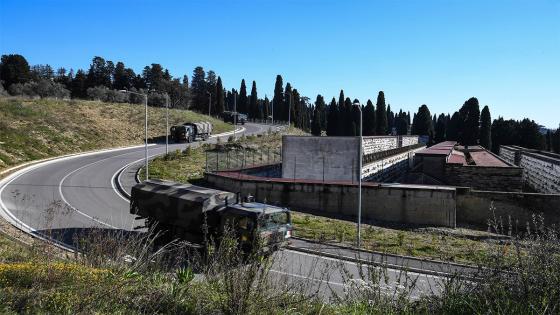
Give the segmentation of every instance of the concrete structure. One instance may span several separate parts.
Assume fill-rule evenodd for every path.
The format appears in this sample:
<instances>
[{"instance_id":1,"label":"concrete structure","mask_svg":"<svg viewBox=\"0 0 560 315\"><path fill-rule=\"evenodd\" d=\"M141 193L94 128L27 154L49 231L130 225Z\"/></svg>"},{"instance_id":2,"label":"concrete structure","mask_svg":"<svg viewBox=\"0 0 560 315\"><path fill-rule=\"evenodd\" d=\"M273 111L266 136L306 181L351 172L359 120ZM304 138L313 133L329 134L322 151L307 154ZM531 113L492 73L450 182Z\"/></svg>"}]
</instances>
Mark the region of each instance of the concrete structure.
<instances>
[{"instance_id":1,"label":"concrete structure","mask_svg":"<svg viewBox=\"0 0 560 315\"><path fill-rule=\"evenodd\" d=\"M282 178L330 181L357 181L360 172L363 179L374 178L377 172L391 168L386 174L394 173L395 170L402 170L408 167L408 161L417 149L418 137L414 136L393 136L363 137L363 148L364 162L361 172L359 170L359 154L358 150L360 143L360 137L324 137L302 136L282 136ZM400 155L390 159L388 155L381 156L375 155L381 151Z\"/></svg>"},{"instance_id":2,"label":"concrete structure","mask_svg":"<svg viewBox=\"0 0 560 315\"><path fill-rule=\"evenodd\" d=\"M522 169L508 162L479 146L473 146L465 147L456 145L454 141L447 141L435 145L424 150L416 152L415 157L415 165L418 165L422 173L426 174L448 185L468 187L475 189L489 191L522 191Z\"/></svg>"},{"instance_id":3,"label":"concrete structure","mask_svg":"<svg viewBox=\"0 0 560 315\"><path fill-rule=\"evenodd\" d=\"M560 194L560 155L544 151L527 149L519 146L500 146L500 156L509 162L523 168L523 183L539 193Z\"/></svg>"},{"instance_id":4,"label":"concrete structure","mask_svg":"<svg viewBox=\"0 0 560 315\"><path fill-rule=\"evenodd\" d=\"M531 221L534 215L542 215L546 224L560 224L560 195L513 192L477 191L470 188L414 185L365 183L362 189L363 203L363 218L367 220L412 224L454 227L458 224L486 227L490 220L501 220L506 226L511 219L512 225L522 226ZM234 172L205 173L205 181L219 189L237 191L255 196L257 200L289 207L297 211L313 213L325 216L341 216L352 217L356 216L357 184L303 180L293 181L289 179L260 177Z\"/></svg>"},{"instance_id":5,"label":"concrete structure","mask_svg":"<svg viewBox=\"0 0 560 315\"><path fill-rule=\"evenodd\" d=\"M315 213L326 216L339 216L352 217L356 216L358 184L314 181L292 181L288 179L258 177L249 175L225 172L219 172L215 174L205 173L205 180L214 187L232 191L232 187L243 194L251 194L259 201L286 206L297 211ZM384 185L369 183L364 183L362 187L362 218L366 220L437 226L455 227L455 189L448 187L438 187L406 185Z\"/></svg>"}]
</instances>

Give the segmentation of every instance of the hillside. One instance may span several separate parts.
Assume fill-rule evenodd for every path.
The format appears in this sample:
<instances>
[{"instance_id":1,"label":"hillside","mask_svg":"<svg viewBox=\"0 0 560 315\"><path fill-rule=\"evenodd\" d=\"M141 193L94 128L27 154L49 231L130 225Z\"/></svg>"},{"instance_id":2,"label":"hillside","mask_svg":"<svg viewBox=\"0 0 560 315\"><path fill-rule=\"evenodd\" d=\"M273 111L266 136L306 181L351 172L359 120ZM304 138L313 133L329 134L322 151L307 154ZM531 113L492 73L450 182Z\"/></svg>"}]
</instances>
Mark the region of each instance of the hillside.
<instances>
[{"instance_id":1,"label":"hillside","mask_svg":"<svg viewBox=\"0 0 560 315\"><path fill-rule=\"evenodd\" d=\"M115 104L92 101L72 100L34 99L9 98L1 97L0 102L0 170L23 162L65 154L97 149L142 144L144 139L144 106L134 104ZM233 126L216 119L190 111L171 109L169 125L193 121L211 121L214 125L214 133L233 130ZM149 138L161 137L165 135L165 108L149 108Z\"/></svg>"}]
</instances>

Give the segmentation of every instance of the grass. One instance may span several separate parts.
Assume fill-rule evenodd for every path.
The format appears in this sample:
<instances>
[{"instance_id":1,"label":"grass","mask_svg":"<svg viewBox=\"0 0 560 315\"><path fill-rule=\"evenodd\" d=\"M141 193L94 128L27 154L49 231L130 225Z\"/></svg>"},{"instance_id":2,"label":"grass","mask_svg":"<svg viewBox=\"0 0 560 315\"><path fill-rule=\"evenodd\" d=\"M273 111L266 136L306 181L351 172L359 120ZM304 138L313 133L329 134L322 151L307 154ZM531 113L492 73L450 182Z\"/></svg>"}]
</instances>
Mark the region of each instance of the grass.
<instances>
[{"instance_id":1,"label":"grass","mask_svg":"<svg viewBox=\"0 0 560 315\"><path fill-rule=\"evenodd\" d=\"M450 235L430 229L398 229L362 224L362 245L364 249L392 254L404 255L425 258L463 263L477 264L482 262L492 244L484 241L474 240L458 235ZM292 219L296 236L319 241L350 246L355 245L356 235L356 224L352 222L301 213L292 211Z\"/></svg>"},{"instance_id":2,"label":"grass","mask_svg":"<svg viewBox=\"0 0 560 315\"><path fill-rule=\"evenodd\" d=\"M141 144L144 140L144 109L143 105L125 104L112 104L93 101L73 100L29 99L0 97L0 170L23 162L66 154L104 148ZM216 119L190 111L171 109L169 113L169 125L195 121L211 121L214 126L214 133L218 133L233 130L233 126ZM160 138L165 136L165 108L150 108L148 112L148 138Z\"/></svg>"}]
</instances>

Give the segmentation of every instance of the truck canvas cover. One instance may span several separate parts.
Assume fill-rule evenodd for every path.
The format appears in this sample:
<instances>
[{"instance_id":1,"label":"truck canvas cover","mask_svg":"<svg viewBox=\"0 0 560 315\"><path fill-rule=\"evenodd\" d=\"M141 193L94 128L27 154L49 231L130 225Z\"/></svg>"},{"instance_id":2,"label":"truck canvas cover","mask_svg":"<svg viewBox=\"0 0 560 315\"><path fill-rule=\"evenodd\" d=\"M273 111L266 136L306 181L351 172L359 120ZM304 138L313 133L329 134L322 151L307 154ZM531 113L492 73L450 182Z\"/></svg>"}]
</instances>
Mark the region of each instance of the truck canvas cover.
<instances>
[{"instance_id":1,"label":"truck canvas cover","mask_svg":"<svg viewBox=\"0 0 560 315\"><path fill-rule=\"evenodd\" d=\"M194 123L187 123L184 125L193 125L196 129L196 133L199 134L211 134L212 130L212 124L209 122L196 122Z\"/></svg>"},{"instance_id":2,"label":"truck canvas cover","mask_svg":"<svg viewBox=\"0 0 560 315\"><path fill-rule=\"evenodd\" d=\"M135 185L132 189L131 199L133 203L130 210L132 214L136 214L142 217L148 217L153 218L160 222L186 228L192 227L199 230L204 221L204 213L213 211L216 208L225 204L226 198L233 202L235 197L234 193L226 192L202 187L188 184L181 184L167 181L157 180L149 180Z\"/></svg>"}]
</instances>

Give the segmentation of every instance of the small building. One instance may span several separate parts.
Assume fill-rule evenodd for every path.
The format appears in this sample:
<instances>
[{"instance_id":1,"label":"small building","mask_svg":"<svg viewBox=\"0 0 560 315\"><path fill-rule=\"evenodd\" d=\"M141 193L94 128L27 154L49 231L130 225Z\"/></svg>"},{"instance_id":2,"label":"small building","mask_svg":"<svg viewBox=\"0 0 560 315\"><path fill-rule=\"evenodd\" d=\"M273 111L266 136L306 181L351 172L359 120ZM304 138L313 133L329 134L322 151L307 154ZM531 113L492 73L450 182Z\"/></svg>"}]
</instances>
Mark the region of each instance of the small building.
<instances>
[{"instance_id":1,"label":"small building","mask_svg":"<svg viewBox=\"0 0 560 315\"><path fill-rule=\"evenodd\" d=\"M417 169L424 174L429 176L446 185L469 187L479 190L496 191L522 191L522 176L523 172L522 168L510 163L480 146L460 146L454 141L445 141L420 151L416 152L414 164Z\"/></svg>"}]
</instances>

